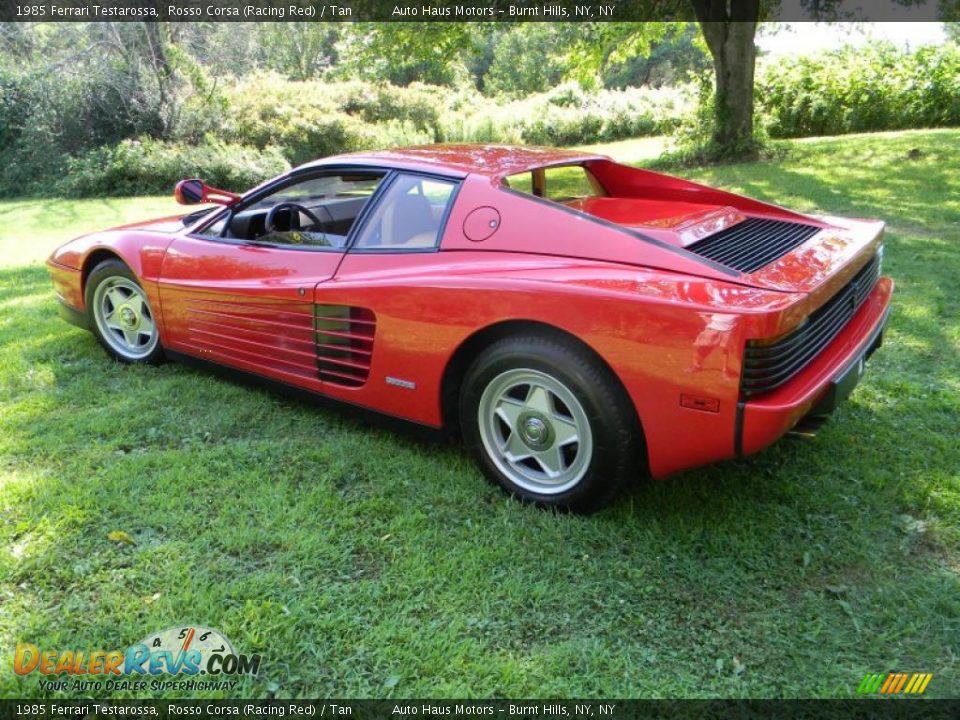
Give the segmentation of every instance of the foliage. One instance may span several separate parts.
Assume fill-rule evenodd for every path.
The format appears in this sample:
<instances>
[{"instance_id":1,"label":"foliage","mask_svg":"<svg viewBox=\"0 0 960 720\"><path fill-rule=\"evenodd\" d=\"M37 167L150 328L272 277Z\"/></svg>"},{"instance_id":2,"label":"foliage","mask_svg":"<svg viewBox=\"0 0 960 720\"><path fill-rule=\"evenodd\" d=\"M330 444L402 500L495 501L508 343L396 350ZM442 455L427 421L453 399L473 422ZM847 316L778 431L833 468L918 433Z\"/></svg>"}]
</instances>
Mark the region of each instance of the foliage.
<instances>
[{"instance_id":1,"label":"foliage","mask_svg":"<svg viewBox=\"0 0 960 720\"><path fill-rule=\"evenodd\" d=\"M696 24L688 23L677 31L667 34L662 39L652 42L647 53L635 53L617 62L609 63L602 73L603 83L607 88L621 88L649 85L658 86L682 84L689 75L699 75L705 73L710 67L710 58L700 39Z\"/></svg>"},{"instance_id":2,"label":"foliage","mask_svg":"<svg viewBox=\"0 0 960 720\"><path fill-rule=\"evenodd\" d=\"M902 52L889 45L881 44L870 47L835 51L816 56L779 58L775 62L761 63L757 79L757 99L771 137L795 137L905 128L946 126L960 124L960 46L949 44L937 47L923 47L913 52Z\"/></svg>"},{"instance_id":3,"label":"foliage","mask_svg":"<svg viewBox=\"0 0 960 720\"><path fill-rule=\"evenodd\" d=\"M715 86L711 75L701 74L696 79L696 100L682 117L673 134L673 147L662 156L656 164L665 167L686 167L724 162L757 155L769 156L776 149L770 142L759 115L754 115L752 136L735 143L721 144L715 141L713 121L715 111L714 102Z\"/></svg>"},{"instance_id":4,"label":"foliage","mask_svg":"<svg viewBox=\"0 0 960 720\"><path fill-rule=\"evenodd\" d=\"M163 34L171 31L154 23L92 23L80 26L66 24L55 29L41 24L18 28L11 34L0 35L0 120L0 194L7 196L49 191L67 170L69 158L99 147L112 146L124 140L142 136L164 140L173 138L183 127L183 113L214 115L218 104L215 89L199 63L181 47L166 41ZM6 51L12 45L23 55L20 62L11 62Z\"/></svg>"},{"instance_id":5,"label":"foliage","mask_svg":"<svg viewBox=\"0 0 960 720\"><path fill-rule=\"evenodd\" d=\"M487 111L495 121L490 124L507 137L518 136L521 142L545 145L563 145L589 143L652 135L664 134L670 132L689 104L688 94L682 89L668 88L633 88L621 91L602 90L586 93L577 84L571 83L556 88L549 92L504 105L489 105ZM476 114L481 120L485 116L482 111Z\"/></svg>"},{"instance_id":6,"label":"foliage","mask_svg":"<svg viewBox=\"0 0 960 720\"><path fill-rule=\"evenodd\" d=\"M186 177L202 177L213 185L226 188L247 189L288 169L289 165L278 150L271 147L261 150L218 142L190 145L163 142L144 137L137 140L125 140L114 146L105 146L69 159L67 173L53 188L55 192L70 197L136 195L171 191L177 181Z\"/></svg>"},{"instance_id":7,"label":"foliage","mask_svg":"<svg viewBox=\"0 0 960 720\"><path fill-rule=\"evenodd\" d=\"M902 51L886 43L870 47L835 51L815 56L792 56L764 59L759 63L756 90L758 110L754 117L753 150L768 155L778 149L769 139L843 134L868 131L960 125L960 47L953 45L922 47L914 51ZM746 149L733 146L718 146L712 140L713 79L705 73L697 78L697 101L682 119L675 134L675 149L661 161L662 165L691 165L724 161Z\"/></svg>"},{"instance_id":8,"label":"foliage","mask_svg":"<svg viewBox=\"0 0 960 720\"><path fill-rule=\"evenodd\" d=\"M438 89L420 85L403 88L380 83L351 82L331 83L318 81L288 82L273 74L257 74L238 82L225 93L228 109L216 134L233 142L263 148L273 145L280 148L293 165L324 156L385 145L432 142L442 106L442 97Z\"/></svg>"},{"instance_id":9,"label":"foliage","mask_svg":"<svg viewBox=\"0 0 960 720\"><path fill-rule=\"evenodd\" d=\"M0 74L0 156L4 161L0 167L0 194L22 194L36 192L37 186L60 176L66 170L65 161L70 151L115 144L125 138L142 134L161 134L162 122L151 101L138 93L136 79L96 74L83 78L75 77L55 78L51 77L29 78L7 72Z\"/></svg>"},{"instance_id":10,"label":"foliage","mask_svg":"<svg viewBox=\"0 0 960 720\"><path fill-rule=\"evenodd\" d=\"M635 89L586 93L575 83L564 84L548 92L513 101L497 101L466 89L454 94L434 86L414 84L404 88L361 81L288 83L273 75L260 75L246 79L225 92L230 107L219 133L232 141L259 147L276 144L293 164L324 155L373 147L428 142L516 142L538 144L566 144L611 140L668 132L687 103L684 93L670 89Z\"/></svg>"},{"instance_id":11,"label":"foliage","mask_svg":"<svg viewBox=\"0 0 960 720\"><path fill-rule=\"evenodd\" d=\"M813 442L784 440L755 456L694 470L663 482L641 484L614 507L590 519L545 512L509 500L486 482L461 447L427 444L357 420L353 412L325 409L184 366L130 367L111 362L88 334L61 322L43 261L52 246L79 232L177 211L172 200L5 201L0 209L10 221L0 227L0 573L0 645L30 640L43 648L114 649L162 628L194 619L224 631L240 652L262 654L261 673L243 680L236 696L317 697L852 697L865 672L920 668L936 673L925 695L950 699L960 687L960 449L955 439L960 416L960 299L954 290L960 271L960 131L941 130L794 142L786 160L687 171L692 177L804 211L888 218L886 269L899 283L887 332L856 391ZM39 698L38 675L18 679L8 661L0 665L0 695ZM116 529L131 535L137 545L110 542Z\"/></svg>"},{"instance_id":12,"label":"foliage","mask_svg":"<svg viewBox=\"0 0 960 720\"><path fill-rule=\"evenodd\" d=\"M960 22L952 21L954 22L947 22L943 23L945 33L947 37L955 43L960 43Z\"/></svg>"},{"instance_id":13,"label":"foliage","mask_svg":"<svg viewBox=\"0 0 960 720\"><path fill-rule=\"evenodd\" d=\"M265 67L278 72L294 80L309 80L329 73L339 60L337 44L343 33L343 26L338 24L306 22L283 22L281 23L264 23L258 26L258 31Z\"/></svg>"},{"instance_id":14,"label":"foliage","mask_svg":"<svg viewBox=\"0 0 960 720\"><path fill-rule=\"evenodd\" d=\"M484 90L487 94L520 97L547 91L560 83L572 70L572 61L568 55L556 52L557 45L566 42L564 25L545 23L524 23L501 35L493 50L492 62L485 76Z\"/></svg>"},{"instance_id":15,"label":"foliage","mask_svg":"<svg viewBox=\"0 0 960 720\"><path fill-rule=\"evenodd\" d=\"M338 70L340 78L359 78L402 85L417 82L439 85L461 85L467 82L466 57L477 52L481 36L490 29L487 25L466 22L450 23L416 22L386 23L357 22L349 24L338 46L341 60Z\"/></svg>"},{"instance_id":16,"label":"foliage","mask_svg":"<svg viewBox=\"0 0 960 720\"><path fill-rule=\"evenodd\" d=\"M770 147L765 139L907 127L960 124L960 47L955 44L906 52L885 46L823 54L816 58L761 59L757 82L758 105L750 147L714 143L714 78L710 69L679 83L680 74L708 63L703 42L693 24L673 23L355 24L177 23L152 27L164 50L158 54L140 23L0 25L0 197L54 192L61 185L73 194L103 187L106 192L131 192L128 182L113 190L90 175L98 168L108 173L107 149L129 139L150 138L172 147L196 145L208 149L221 143L244 148L243 167L256 150L274 157L278 150L290 165L336 153L395 145L464 141L563 144L593 143L676 132L677 150L669 162L712 162ZM71 168L84 172L82 183L60 179ZM643 87L603 88L603 84L642 83ZM257 174L235 171L234 179Z\"/></svg>"}]
</instances>

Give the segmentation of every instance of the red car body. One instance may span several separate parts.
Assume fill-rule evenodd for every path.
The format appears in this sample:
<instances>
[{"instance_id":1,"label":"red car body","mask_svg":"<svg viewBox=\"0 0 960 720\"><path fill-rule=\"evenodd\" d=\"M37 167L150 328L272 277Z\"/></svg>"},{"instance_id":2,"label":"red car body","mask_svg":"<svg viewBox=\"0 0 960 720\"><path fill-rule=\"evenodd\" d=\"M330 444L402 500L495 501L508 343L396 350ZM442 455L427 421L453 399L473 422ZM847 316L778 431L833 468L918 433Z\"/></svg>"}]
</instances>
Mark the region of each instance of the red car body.
<instances>
[{"instance_id":1,"label":"red car body","mask_svg":"<svg viewBox=\"0 0 960 720\"><path fill-rule=\"evenodd\" d=\"M457 385L471 359L492 337L546 325L587 345L614 372L635 409L650 474L657 479L687 468L760 451L845 392L858 380L865 359L880 342L891 299L893 281L880 275L883 222L813 217L681 179L618 164L605 157L557 150L495 146L437 146L331 157L292 171L303 174L330 168L375 168L445 177L458 185L435 247L412 250L323 252L213 240L194 232L211 217L185 224L177 216L76 238L54 252L47 264L66 316L85 324L85 280L94 264L114 255L131 269L142 285L157 316L162 347L168 352L203 359L437 429L451 426ZM584 167L599 185L598 195L555 202L508 187L504 179L549 168ZM361 338L363 351L340 365L322 363L325 334L317 334L328 308L333 318L323 332ZM706 240L729 237L744 232L711 259ZM738 270L742 256L760 251L760 267ZM774 375L764 369L764 353L770 354Z\"/></svg>"}]
</instances>

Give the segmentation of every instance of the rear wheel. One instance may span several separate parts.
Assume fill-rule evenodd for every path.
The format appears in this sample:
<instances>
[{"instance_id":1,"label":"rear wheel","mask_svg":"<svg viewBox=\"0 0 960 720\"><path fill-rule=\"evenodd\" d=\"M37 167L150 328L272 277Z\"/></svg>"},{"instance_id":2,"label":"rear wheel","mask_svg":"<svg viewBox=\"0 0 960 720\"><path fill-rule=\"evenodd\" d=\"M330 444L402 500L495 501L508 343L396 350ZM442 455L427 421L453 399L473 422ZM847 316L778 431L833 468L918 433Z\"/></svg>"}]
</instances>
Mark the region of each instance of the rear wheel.
<instances>
[{"instance_id":1,"label":"rear wheel","mask_svg":"<svg viewBox=\"0 0 960 720\"><path fill-rule=\"evenodd\" d=\"M460 419L466 441L488 476L510 493L526 501L585 513L598 509L613 499L635 469L637 426L632 409L619 384L604 365L576 342L560 336L509 337L490 346L477 358L465 376L460 402Z\"/></svg>"},{"instance_id":2,"label":"rear wheel","mask_svg":"<svg viewBox=\"0 0 960 720\"><path fill-rule=\"evenodd\" d=\"M85 298L90 327L108 353L119 361L129 363L154 363L163 358L157 323L146 294L133 272L119 260L107 260L97 265L87 279Z\"/></svg>"}]
</instances>

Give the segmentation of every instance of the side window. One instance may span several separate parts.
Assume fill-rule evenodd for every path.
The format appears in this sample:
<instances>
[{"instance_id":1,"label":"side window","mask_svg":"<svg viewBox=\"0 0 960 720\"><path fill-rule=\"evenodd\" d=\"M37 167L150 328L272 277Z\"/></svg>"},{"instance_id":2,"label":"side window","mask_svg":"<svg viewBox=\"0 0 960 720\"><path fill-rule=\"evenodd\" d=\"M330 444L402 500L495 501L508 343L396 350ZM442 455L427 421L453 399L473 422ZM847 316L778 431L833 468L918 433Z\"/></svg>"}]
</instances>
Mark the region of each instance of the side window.
<instances>
[{"instance_id":1,"label":"side window","mask_svg":"<svg viewBox=\"0 0 960 720\"><path fill-rule=\"evenodd\" d=\"M204 235L238 239L272 245L341 249L345 248L348 236L356 220L383 178L383 173L365 172L353 173L329 173L310 177L288 185L231 214L228 219L218 221L203 231Z\"/></svg>"},{"instance_id":2,"label":"side window","mask_svg":"<svg viewBox=\"0 0 960 720\"><path fill-rule=\"evenodd\" d=\"M514 190L528 194L534 194L533 175L530 171L505 177L502 182L507 187Z\"/></svg>"},{"instance_id":3,"label":"side window","mask_svg":"<svg viewBox=\"0 0 960 720\"><path fill-rule=\"evenodd\" d=\"M545 181L545 198L559 202L605 195L600 185L584 166L562 166L560 167L549 167L544 169Z\"/></svg>"},{"instance_id":4,"label":"side window","mask_svg":"<svg viewBox=\"0 0 960 720\"><path fill-rule=\"evenodd\" d=\"M585 198L606 196L604 189L587 168L581 165L571 165L541 168L507 177L502 181L506 187L525 193L563 203L579 200Z\"/></svg>"},{"instance_id":5,"label":"side window","mask_svg":"<svg viewBox=\"0 0 960 720\"><path fill-rule=\"evenodd\" d=\"M389 186L365 225L354 246L358 249L377 250L420 249L437 247L442 222L456 186L455 182L426 178L414 175L400 174Z\"/></svg>"}]
</instances>

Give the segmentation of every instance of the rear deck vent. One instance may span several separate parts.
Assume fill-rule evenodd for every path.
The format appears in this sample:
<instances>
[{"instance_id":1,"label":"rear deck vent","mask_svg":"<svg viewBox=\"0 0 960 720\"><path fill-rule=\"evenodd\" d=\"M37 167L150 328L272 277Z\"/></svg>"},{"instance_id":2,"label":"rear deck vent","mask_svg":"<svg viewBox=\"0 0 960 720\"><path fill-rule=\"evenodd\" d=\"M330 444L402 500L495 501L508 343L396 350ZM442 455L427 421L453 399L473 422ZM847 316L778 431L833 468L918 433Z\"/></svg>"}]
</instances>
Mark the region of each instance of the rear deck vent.
<instances>
[{"instance_id":1,"label":"rear deck vent","mask_svg":"<svg viewBox=\"0 0 960 720\"><path fill-rule=\"evenodd\" d=\"M687 250L744 273L752 273L786 254L820 231L818 226L788 221L754 218L749 218L737 224L687 246Z\"/></svg>"},{"instance_id":2,"label":"rear deck vent","mask_svg":"<svg viewBox=\"0 0 960 720\"><path fill-rule=\"evenodd\" d=\"M374 313L365 308L337 305L316 305L315 317L316 348L319 378L323 381L347 387L359 387L365 384L369 375L376 324Z\"/></svg>"}]
</instances>

